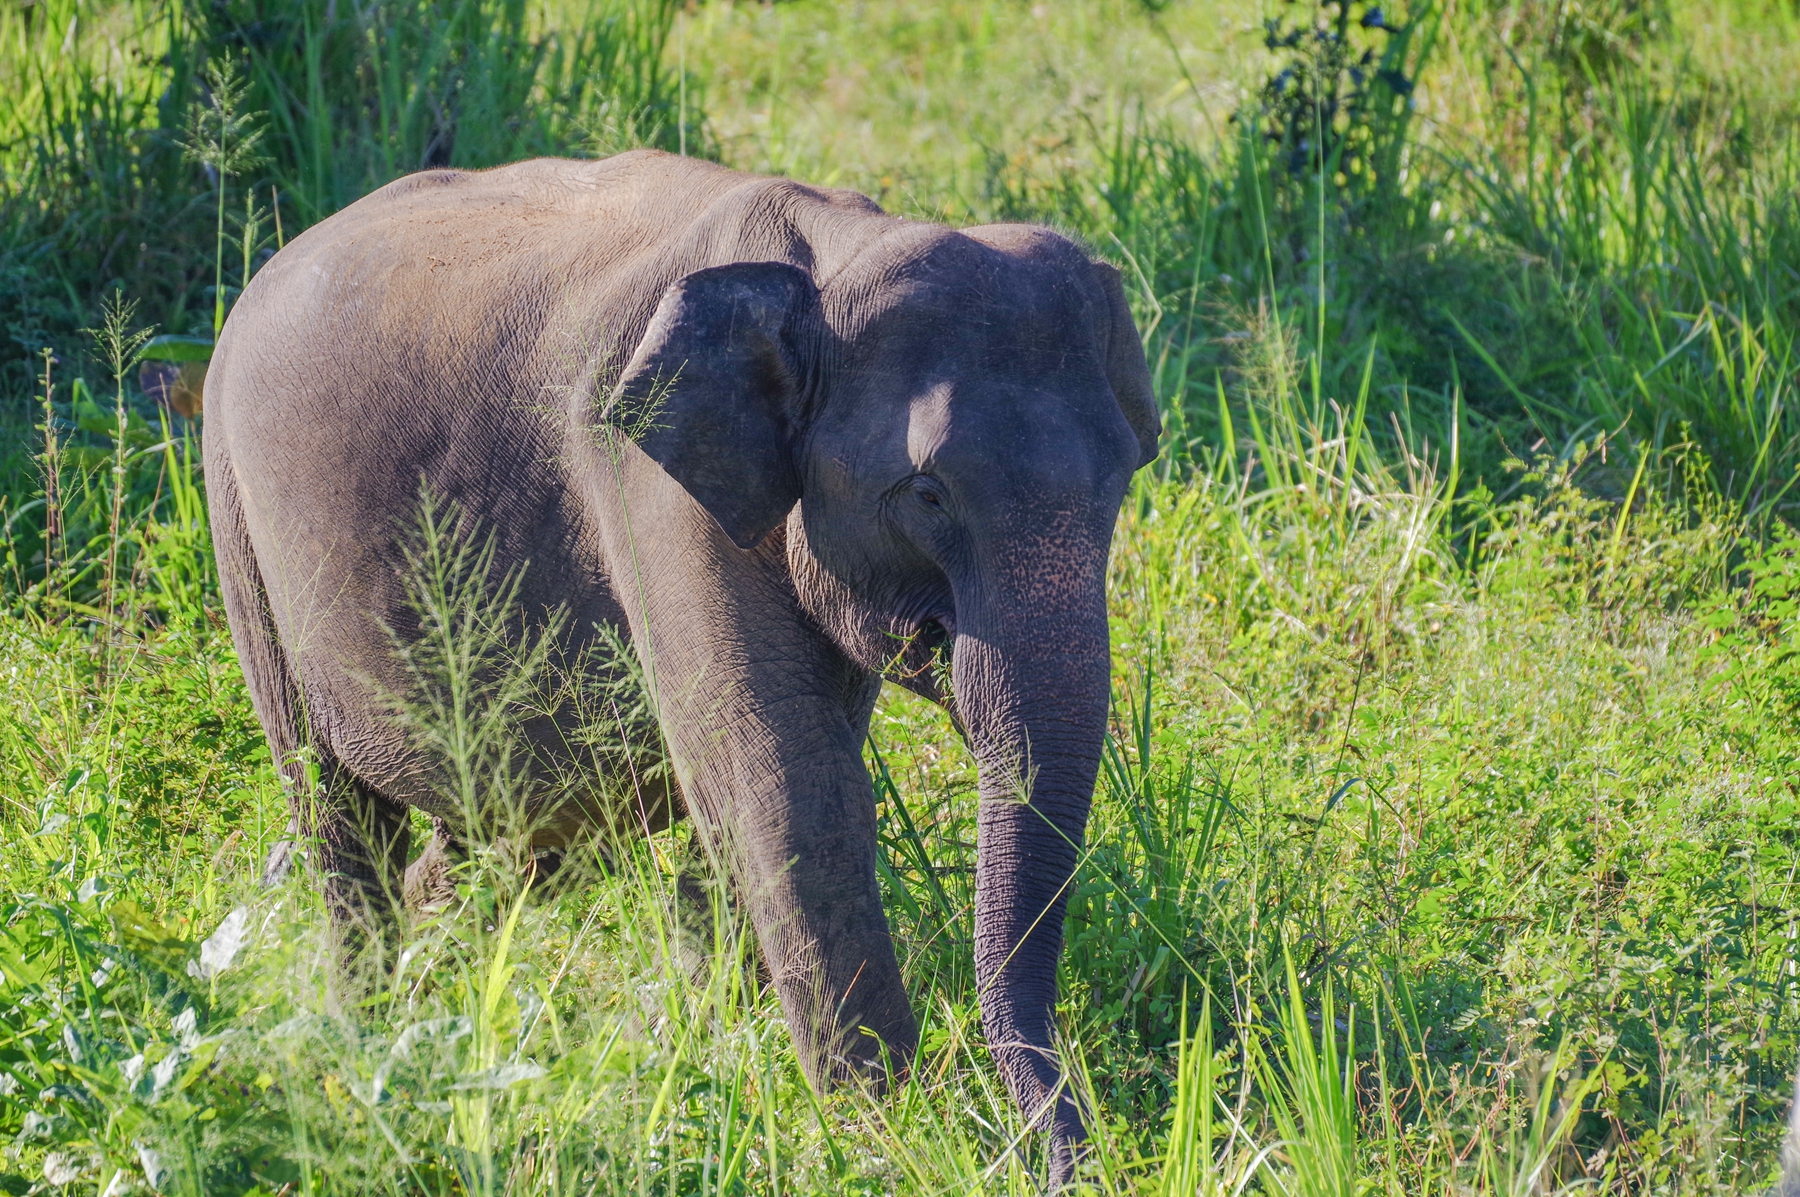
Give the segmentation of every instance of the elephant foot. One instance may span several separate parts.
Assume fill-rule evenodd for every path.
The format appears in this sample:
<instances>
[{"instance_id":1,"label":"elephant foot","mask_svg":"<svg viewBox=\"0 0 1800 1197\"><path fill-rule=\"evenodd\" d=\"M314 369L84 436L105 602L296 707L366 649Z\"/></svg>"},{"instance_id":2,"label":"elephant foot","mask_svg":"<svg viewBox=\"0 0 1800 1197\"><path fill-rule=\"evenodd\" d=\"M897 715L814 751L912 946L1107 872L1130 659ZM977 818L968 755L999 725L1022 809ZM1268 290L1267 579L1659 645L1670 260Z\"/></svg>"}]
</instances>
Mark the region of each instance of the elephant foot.
<instances>
[{"instance_id":1,"label":"elephant foot","mask_svg":"<svg viewBox=\"0 0 1800 1197\"><path fill-rule=\"evenodd\" d=\"M714 947L717 910L711 889L703 880L685 870L677 874L671 904L674 951L677 963L691 984L701 988L706 984Z\"/></svg>"},{"instance_id":2,"label":"elephant foot","mask_svg":"<svg viewBox=\"0 0 1800 1197\"><path fill-rule=\"evenodd\" d=\"M423 851L405 870L402 892L405 906L416 913L433 914L445 909L456 897L457 871L469 861L469 849L442 819L433 818L433 832ZM528 843L504 837L494 842L495 856L508 881L504 888L511 889L512 879L530 886L535 898L551 897L578 883L579 870L569 863L569 854L559 849L531 848Z\"/></svg>"},{"instance_id":3,"label":"elephant foot","mask_svg":"<svg viewBox=\"0 0 1800 1197\"><path fill-rule=\"evenodd\" d=\"M737 924L739 914L726 881L718 874L697 833L692 838L675 875L670 904L672 936L676 960L690 983L702 989L708 985L716 958L723 952L730 953L735 945L734 928L748 932ZM745 983L760 991L772 985L772 978L754 935L742 935L742 958L732 963L746 970Z\"/></svg>"},{"instance_id":4,"label":"elephant foot","mask_svg":"<svg viewBox=\"0 0 1800 1197\"><path fill-rule=\"evenodd\" d=\"M419 856L405 870L402 890L405 907L417 913L426 914L436 913L446 907L455 897L454 869L467 858L461 843L454 838L442 820L433 818L433 834Z\"/></svg>"},{"instance_id":5,"label":"elephant foot","mask_svg":"<svg viewBox=\"0 0 1800 1197\"><path fill-rule=\"evenodd\" d=\"M569 854L554 848L534 848L521 840L501 839L495 846L509 874L517 878L521 884L530 886L534 897L542 899L560 895L579 883L578 871L569 860Z\"/></svg>"}]
</instances>

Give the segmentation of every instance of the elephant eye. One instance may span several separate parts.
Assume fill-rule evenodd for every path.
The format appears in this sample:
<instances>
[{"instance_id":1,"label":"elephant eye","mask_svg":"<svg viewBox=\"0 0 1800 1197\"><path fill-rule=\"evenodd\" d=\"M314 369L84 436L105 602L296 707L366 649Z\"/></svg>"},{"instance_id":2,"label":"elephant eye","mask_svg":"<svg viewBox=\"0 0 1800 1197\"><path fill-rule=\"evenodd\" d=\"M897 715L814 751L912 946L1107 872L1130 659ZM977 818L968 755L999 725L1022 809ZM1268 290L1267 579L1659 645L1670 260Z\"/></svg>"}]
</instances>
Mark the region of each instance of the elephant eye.
<instances>
[{"instance_id":1,"label":"elephant eye","mask_svg":"<svg viewBox=\"0 0 1800 1197\"><path fill-rule=\"evenodd\" d=\"M944 502L943 496L937 485L931 480L922 478L915 483L914 491L921 502L934 509L942 509Z\"/></svg>"}]
</instances>

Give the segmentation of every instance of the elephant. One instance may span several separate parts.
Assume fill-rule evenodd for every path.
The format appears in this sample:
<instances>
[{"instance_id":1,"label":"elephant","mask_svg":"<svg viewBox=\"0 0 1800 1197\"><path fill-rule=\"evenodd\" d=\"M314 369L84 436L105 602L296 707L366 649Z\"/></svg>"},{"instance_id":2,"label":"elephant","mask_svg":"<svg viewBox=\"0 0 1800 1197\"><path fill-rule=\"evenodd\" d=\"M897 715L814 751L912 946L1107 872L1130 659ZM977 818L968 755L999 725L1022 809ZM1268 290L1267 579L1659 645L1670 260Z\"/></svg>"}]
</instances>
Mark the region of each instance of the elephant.
<instances>
[{"instance_id":1,"label":"elephant","mask_svg":"<svg viewBox=\"0 0 1800 1197\"><path fill-rule=\"evenodd\" d=\"M208 372L204 462L223 602L254 704L345 943L391 944L411 806L453 823L424 748L398 728L383 697L405 684L395 662L424 626L406 599L404 520L423 495L482 521L493 566L514 579L519 618L572 653L610 629L641 661L675 781L653 818L606 812L565 783L555 720L524 731L546 780L532 843L553 848L613 815L649 830L685 813L719 858L752 927L810 1082L885 1085L907 1067L919 1037L877 885L877 802L862 750L884 678L947 706L979 765L975 945L981 1021L992 1056L1029 1123L1049 1133L1052 1177L1066 1180L1086 1131L1057 1059L1054 1015L1066 893L1081 850L1105 732L1112 679L1105 583L1113 528L1133 474L1156 457L1162 421L1120 273L1056 231L1017 223L960 229L891 216L866 197L644 149L600 160L539 159L483 171L427 170L387 185L295 237L255 275L228 316Z\"/></svg>"}]
</instances>

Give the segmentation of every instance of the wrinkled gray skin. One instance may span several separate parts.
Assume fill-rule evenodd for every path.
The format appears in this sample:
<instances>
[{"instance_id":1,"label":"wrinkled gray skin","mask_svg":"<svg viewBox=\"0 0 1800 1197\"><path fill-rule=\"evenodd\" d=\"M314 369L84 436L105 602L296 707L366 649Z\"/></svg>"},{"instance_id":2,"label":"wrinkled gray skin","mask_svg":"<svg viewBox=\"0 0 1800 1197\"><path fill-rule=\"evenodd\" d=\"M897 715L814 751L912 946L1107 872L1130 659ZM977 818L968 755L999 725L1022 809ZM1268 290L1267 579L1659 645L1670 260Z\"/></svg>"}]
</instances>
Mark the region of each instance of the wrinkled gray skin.
<instances>
[{"instance_id":1,"label":"wrinkled gray skin","mask_svg":"<svg viewBox=\"0 0 1800 1197\"><path fill-rule=\"evenodd\" d=\"M258 274L227 322L207 382L206 468L224 600L258 713L280 761L309 743L329 795L307 826L337 924L389 944L410 804L453 822L422 758L378 697L404 690L391 639L419 626L403 599L403 536L424 484L495 532L501 565L525 563L524 611L567 608L570 648L602 624L625 628L652 678L685 809L724 857L754 925L805 1066L814 1082L882 1077L882 1055L903 1068L918 1036L877 891L875 801L860 751L883 674L951 706L980 764L976 945L982 1016L991 1049L1021 1107L1052 1131L1055 1180L1066 1178L1081 1116L1058 1084L1052 1032L1065 891L1085 830L1109 697L1105 569L1114 522L1131 474L1154 456L1160 428L1141 348L1116 272L1044 228L998 225L961 231L888 217L865 198L645 151L596 162L541 160L481 173L430 171L391 184L296 238ZM568 794L536 813L538 844L564 844L595 818L647 822ZM936 651L949 653L953 694L937 693ZM534 745L553 771L557 728Z\"/></svg>"}]
</instances>

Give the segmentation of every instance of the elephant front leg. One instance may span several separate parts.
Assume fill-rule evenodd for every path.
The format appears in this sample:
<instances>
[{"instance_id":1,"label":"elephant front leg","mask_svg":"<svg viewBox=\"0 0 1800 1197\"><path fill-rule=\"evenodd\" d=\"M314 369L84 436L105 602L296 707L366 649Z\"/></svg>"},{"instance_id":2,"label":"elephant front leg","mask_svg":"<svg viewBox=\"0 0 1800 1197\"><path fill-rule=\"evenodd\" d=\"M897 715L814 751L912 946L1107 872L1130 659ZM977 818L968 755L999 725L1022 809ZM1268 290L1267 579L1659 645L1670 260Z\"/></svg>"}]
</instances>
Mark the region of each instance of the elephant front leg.
<instances>
[{"instance_id":1,"label":"elephant front leg","mask_svg":"<svg viewBox=\"0 0 1800 1197\"><path fill-rule=\"evenodd\" d=\"M748 550L739 548L656 464L630 448L601 467L598 476L616 485L594 491L607 539L607 567L622 604L688 813L747 911L791 1029L802 1066L815 1086L853 1079L883 1085L889 1068L909 1065L918 1033L879 896L874 791L861 757L871 689L869 675L846 658L804 611L795 592L780 531Z\"/></svg>"},{"instance_id":2,"label":"elephant front leg","mask_svg":"<svg viewBox=\"0 0 1800 1197\"><path fill-rule=\"evenodd\" d=\"M880 1088L910 1062L919 1036L881 901L876 866L877 841L874 791L860 755L868 706L844 700L857 689L846 661L827 658L806 670L791 657L762 665L751 661L723 677L710 671L700 692L664 705L670 746L695 824L713 858L724 866L757 934L763 959L781 1002L804 1070L818 1088L848 1081Z\"/></svg>"}]
</instances>

